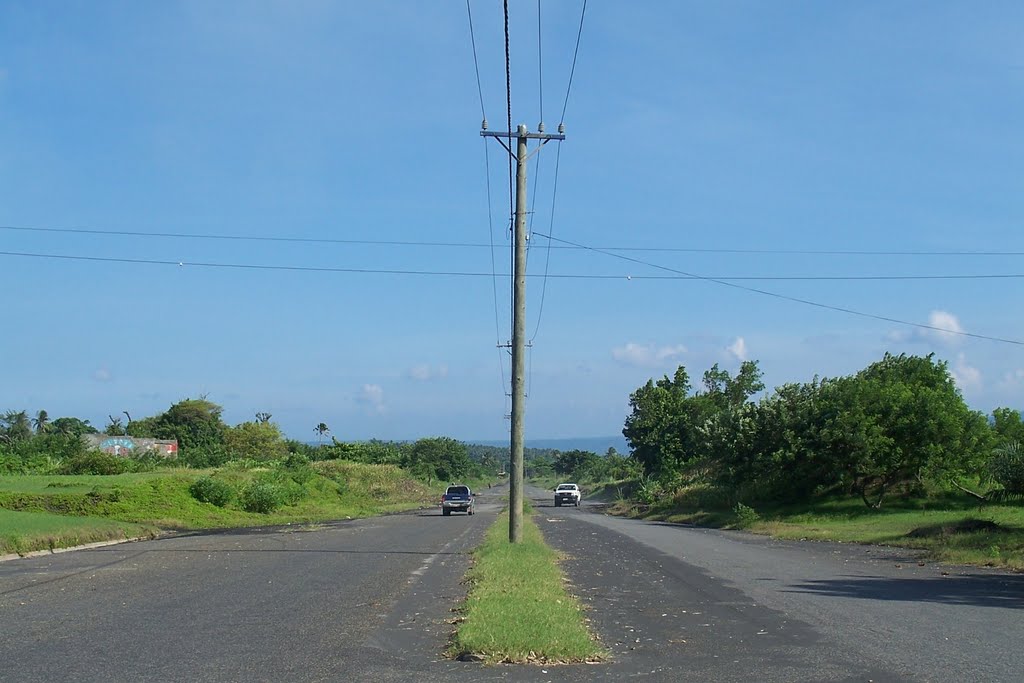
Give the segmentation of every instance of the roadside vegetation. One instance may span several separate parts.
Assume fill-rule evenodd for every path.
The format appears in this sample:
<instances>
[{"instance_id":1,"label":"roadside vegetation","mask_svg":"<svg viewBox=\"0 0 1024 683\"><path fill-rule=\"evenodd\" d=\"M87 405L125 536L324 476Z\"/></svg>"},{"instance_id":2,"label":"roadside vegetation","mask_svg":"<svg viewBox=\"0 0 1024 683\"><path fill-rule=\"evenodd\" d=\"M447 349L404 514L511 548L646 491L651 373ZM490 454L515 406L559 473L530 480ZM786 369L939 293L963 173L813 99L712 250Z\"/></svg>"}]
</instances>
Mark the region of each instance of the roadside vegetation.
<instances>
[{"instance_id":1,"label":"roadside vegetation","mask_svg":"<svg viewBox=\"0 0 1024 683\"><path fill-rule=\"evenodd\" d=\"M700 387L695 390L685 366L655 382L653 378L630 395L630 412L623 430L631 449L630 457L571 451L529 463L533 474L545 485L557 478L581 483L587 495L609 502L612 513L720 527L743 528L780 537L885 544L924 549L935 560L1024 569L1024 425L1019 411L1001 407L988 416L967 407L946 363L932 356L888 355L853 375L780 386L756 402L751 397L765 389L757 362L745 361L734 376L715 365L704 373Z\"/></svg>"},{"instance_id":2,"label":"roadside vegetation","mask_svg":"<svg viewBox=\"0 0 1024 683\"><path fill-rule=\"evenodd\" d=\"M322 422L313 429L321 444L313 445L285 439L268 414L259 412L256 420L229 427L221 421L221 407L204 399L187 399L159 415L126 423L113 416L105 430L106 435L178 440L179 457L168 457L152 452L113 454L91 449L81 435L99 433L87 421L65 417L51 421L43 410L31 419L25 411L0 414L0 554L64 547L91 542L153 535L161 529L198 529L307 523L367 516L434 505L448 481L460 480L472 486L482 486L497 469L494 464L471 458L465 444L443 437L422 439L413 443L323 441L330 429Z\"/></svg>"},{"instance_id":3,"label":"roadside vegetation","mask_svg":"<svg viewBox=\"0 0 1024 683\"><path fill-rule=\"evenodd\" d=\"M484 542L474 553L474 564L467 576L471 589L462 610L449 652L454 657L470 654L478 655L490 662L529 663L560 663L597 661L606 654L588 632L582 607L576 599L567 593L555 551L546 545L538 528L528 515L524 519L522 543L508 544L508 515L506 511L489 530Z\"/></svg>"}]
</instances>

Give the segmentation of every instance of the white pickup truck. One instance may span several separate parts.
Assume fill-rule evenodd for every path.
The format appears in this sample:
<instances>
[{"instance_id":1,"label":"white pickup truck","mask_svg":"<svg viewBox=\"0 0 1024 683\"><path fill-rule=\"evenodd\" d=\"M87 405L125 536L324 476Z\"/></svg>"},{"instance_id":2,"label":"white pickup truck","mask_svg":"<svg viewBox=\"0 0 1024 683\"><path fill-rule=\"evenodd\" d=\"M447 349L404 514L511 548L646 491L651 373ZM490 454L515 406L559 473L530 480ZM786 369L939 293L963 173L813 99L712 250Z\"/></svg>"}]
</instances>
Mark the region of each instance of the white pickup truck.
<instances>
[{"instance_id":1,"label":"white pickup truck","mask_svg":"<svg viewBox=\"0 0 1024 683\"><path fill-rule=\"evenodd\" d=\"M554 503L555 507L559 507L564 504L579 506L581 498L581 493L577 484L573 483L562 483L557 486L554 492Z\"/></svg>"}]
</instances>

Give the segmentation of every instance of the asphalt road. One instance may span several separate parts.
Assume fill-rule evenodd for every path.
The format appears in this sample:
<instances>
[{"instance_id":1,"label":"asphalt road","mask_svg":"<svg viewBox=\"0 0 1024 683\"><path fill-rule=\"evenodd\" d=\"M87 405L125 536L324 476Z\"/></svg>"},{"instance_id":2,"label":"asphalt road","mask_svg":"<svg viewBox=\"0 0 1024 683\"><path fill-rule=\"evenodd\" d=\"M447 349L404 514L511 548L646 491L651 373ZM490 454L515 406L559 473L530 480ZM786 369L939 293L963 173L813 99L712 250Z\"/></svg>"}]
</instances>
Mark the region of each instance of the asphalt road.
<instances>
[{"instance_id":1,"label":"asphalt road","mask_svg":"<svg viewBox=\"0 0 1024 683\"><path fill-rule=\"evenodd\" d=\"M447 661L441 655L453 627L451 609L466 592L461 580L471 551L500 508L504 489L481 495L477 515L443 517L435 510L324 525L197 534L0 563L0 681L592 681L1020 681L1024 670L1024 576L923 565L897 552L842 545L775 542L760 537L611 518L590 507L554 509L546 491L530 490L546 538L563 552L571 589L586 603L592 628L612 655L609 663L558 667L494 666Z\"/></svg>"},{"instance_id":2,"label":"asphalt road","mask_svg":"<svg viewBox=\"0 0 1024 683\"><path fill-rule=\"evenodd\" d=\"M548 492L529 489L546 539L568 556L563 568L589 609L594 628L613 653L620 674L678 681L962 681L1018 682L1024 680L1024 575L921 563L907 551L843 544L775 541L762 536L616 518L594 513L593 506L555 508Z\"/></svg>"}]
</instances>

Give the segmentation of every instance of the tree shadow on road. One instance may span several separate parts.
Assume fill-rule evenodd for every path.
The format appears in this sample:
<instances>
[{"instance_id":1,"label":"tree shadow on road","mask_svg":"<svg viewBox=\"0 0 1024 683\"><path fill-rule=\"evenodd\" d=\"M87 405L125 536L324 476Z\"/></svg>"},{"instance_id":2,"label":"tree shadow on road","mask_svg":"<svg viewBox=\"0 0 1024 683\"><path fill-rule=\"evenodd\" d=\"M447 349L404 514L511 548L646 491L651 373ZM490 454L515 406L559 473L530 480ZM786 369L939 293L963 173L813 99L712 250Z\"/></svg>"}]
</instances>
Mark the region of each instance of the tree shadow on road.
<instances>
[{"instance_id":1,"label":"tree shadow on road","mask_svg":"<svg viewBox=\"0 0 1024 683\"><path fill-rule=\"evenodd\" d=\"M1024 575L999 575L972 574L968 575L928 578L852 577L808 581L794 585L784 592L812 593L825 596L893 601L923 602L1016 609L1024 609Z\"/></svg>"}]
</instances>

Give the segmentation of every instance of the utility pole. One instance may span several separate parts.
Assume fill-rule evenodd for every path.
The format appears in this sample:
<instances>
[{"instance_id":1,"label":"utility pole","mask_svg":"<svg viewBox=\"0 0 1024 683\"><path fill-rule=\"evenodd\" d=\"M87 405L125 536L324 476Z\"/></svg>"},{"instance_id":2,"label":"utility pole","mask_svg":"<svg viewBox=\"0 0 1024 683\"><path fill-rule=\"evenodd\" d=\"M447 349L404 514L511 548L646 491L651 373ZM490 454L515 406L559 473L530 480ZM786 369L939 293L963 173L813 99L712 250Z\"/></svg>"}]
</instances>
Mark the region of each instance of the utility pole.
<instances>
[{"instance_id":1,"label":"utility pole","mask_svg":"<svg viewBox=\"0 0 1024 683\"><path fill-rule=\"evenodd\" d=\"M515 134L517 145L515 154L505 142L513 137L513 132L488 132L484 121L480 136L496 138L517 163L514 233L513 312L511 442L509 541L514 544L521 542L523 521L524 424L525 400L525 361L526 261L527 163L532 153L528 153L527 143L529 139L536 139L540 141L533 154L550 140L564 140L564 124L559 124L559 134L549 135L544 133L543 123L539 124L537 133L530 133L524 124L519 125Z\"/></svg>"}]
</instances>

